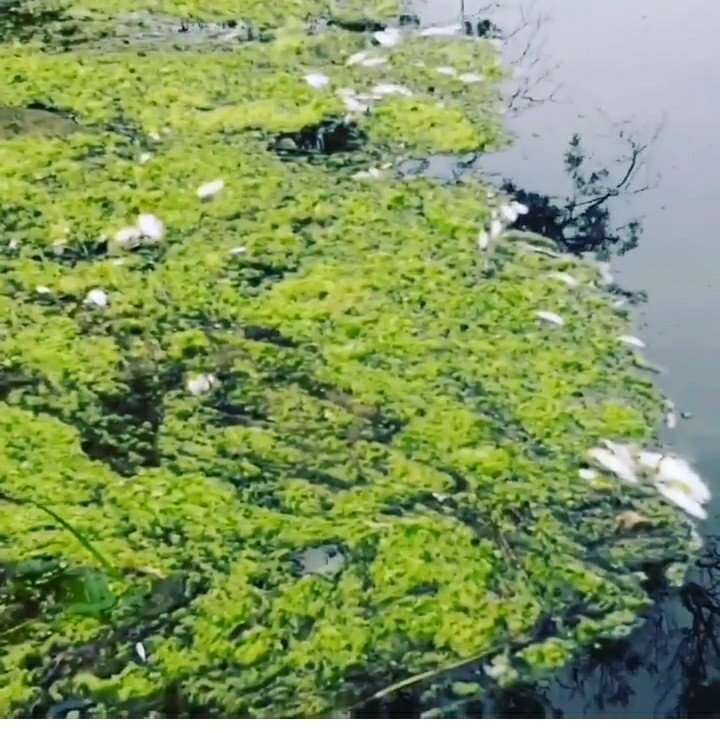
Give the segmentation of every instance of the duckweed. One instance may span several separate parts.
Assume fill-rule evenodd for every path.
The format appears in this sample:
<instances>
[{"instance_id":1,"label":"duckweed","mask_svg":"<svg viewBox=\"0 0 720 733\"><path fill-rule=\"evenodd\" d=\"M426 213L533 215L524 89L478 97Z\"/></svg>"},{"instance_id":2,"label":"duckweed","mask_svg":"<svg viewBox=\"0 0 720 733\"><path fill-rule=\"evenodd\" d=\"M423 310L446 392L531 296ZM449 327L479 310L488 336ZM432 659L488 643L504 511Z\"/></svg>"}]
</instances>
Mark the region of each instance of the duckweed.
<instances>
[{"instance_id":1,"label":"duckweed","mask_svg":"<svg viewBox=\"0 0 720 733\"><path fill-rule=\"evenodd\" d=\"M482 275L475 242L492 217L481 181L446 187L421 178L357 180L352 172L418 155L488 150L506 139L494 112L500 68L490 45L477 39L411 38L391 50L385 67L345 66L347 57L369 46L373 28L399 12L390 1L292 0L279 15L265 2L37 1L27 3L23 26L1 25L0 76L16 110L41 102L77 121L61 135L21 128L0 137L0 329L0 484L0 715L44 715L66 700L82 700L99 716L345 716L362 701L415 675L420 687L439 669L503 657L525 678L547 674L585 645L629 628L648 600L641 571L649 564L686 563L691 551L689 529L659 498L600 479L589 484L578 477L586 449L604 438L650 441L662 403L617 336L627 327L598 286L569 287L547 276L552 262L515 244L498 250L493 276ZM405 84L414 97L376 99L371 113L351 116L363 142L355 149L315 160L278 155L275 138L345 116L339 88L365 92L380 83ZM271 32L261 41L176 50L163 36L138 53L126 18L133 13L254 26ZM160 241L116 242L115 234L143 214L156 215L166 229ZM484 75L482 84L422 74L425 60ZM97 579L101 569L76 532L112 562L115 571ZM85 611L77 612L77 578L94 578ZM199 202L197 187L219 179L225 186L216 199ZM329 75L329 89L311 89L302 76L315 70ZM543 329L537 310L561 314L564 328ZM335 22L310 35L305 22L321 16ZM629 530L617 517L630 510L645 521ZM90 292L105 293L102 309L83 302ZM578 263L579 280L592 283L593 271ZM208 389L187 389L202 374ZM41 507L63 518L73 534Z\"/></svg>"}]
</instances>

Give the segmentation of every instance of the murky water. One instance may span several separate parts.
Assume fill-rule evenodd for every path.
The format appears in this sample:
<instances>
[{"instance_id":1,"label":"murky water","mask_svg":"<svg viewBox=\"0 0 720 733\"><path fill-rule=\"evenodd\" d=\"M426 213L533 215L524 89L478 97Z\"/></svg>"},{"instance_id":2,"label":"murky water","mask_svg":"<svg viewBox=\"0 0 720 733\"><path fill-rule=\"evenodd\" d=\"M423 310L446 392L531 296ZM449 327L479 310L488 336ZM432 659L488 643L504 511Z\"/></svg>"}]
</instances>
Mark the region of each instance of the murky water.
<instances>
[{"instance_id":1,"label":"murky water","mask_svg":"<svg viewBox=\"0 0 720 733\"><path fill-rule=\"evenodd\" d=\"M508 178L525 190L578 202L577 182L568 175L565 157L571 137L577 135L586 154L585 166L600 176L599 185L608 195L609 230L618 236L610 259L623 287L648 296L635 312L640 334L648 344L648 358L666 369L657 381L686 416L664 438L692 460L714 488L715 500L703 528L708 550L681 593L673 594L651 612L646 626L626 645L585 661L536 693L550 715L573 717L720 717L720 555L715 552L715 536L720 534L720 396L716 374L720 356L719 279L720 251L713 220L720 149L715 143L720 104L710 91L720 84L715 30L720 24L720 5L712 0L686 0L682 3L661 3L656 0L611 0L579 3L575 0L538 0L532 3L488 3L483 0L464 0L465 15L491 18L509 35L504 53L519 73L511 88L510 123L518 138L511 150L481 159L477 164L487 174ZM461 2L454 11L446 0L425 0L422 11L424 23L448 23L458 20Z\"/></svg>"}]
</instances>

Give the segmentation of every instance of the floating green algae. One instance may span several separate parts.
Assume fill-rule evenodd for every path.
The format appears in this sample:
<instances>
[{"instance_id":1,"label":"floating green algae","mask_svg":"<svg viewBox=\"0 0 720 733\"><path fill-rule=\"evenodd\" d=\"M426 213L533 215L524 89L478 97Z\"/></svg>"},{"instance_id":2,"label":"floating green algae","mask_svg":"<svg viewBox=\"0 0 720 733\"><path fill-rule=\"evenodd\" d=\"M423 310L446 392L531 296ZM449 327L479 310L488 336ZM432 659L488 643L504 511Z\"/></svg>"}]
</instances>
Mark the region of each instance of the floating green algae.
<instances>
[{"instance_id":1,"label":"floating green algae","mask_svg":"<svg viewBox=\"0 0 720 733\"><path fill-rule=\"evenodd\" d=\"M636 374L628 349L615 338L627 324L610 308L589 267L565 263L583 282L575 291L547 277L550 261L519 247L499 252L492 277L481 276L476 240L491 216L486 191L478 181L445 188L426 180L402 180L385 167L377 180L351 174L408 156L485 150L503 143L494 82L502 75L491 46L482 42L415 38L383 52L389 64L373 68L346 65L347 56L369 47L370 33L347 30L397 13L385 3L293 1L279 18L262 2L184 3L110 0L81 4L28 2L34 14L50 8L84 30L67 51L52 44L0 44L0 76L19 109L38 102L70 112L83 129L69 137L19 135L0 140L0 234L2 361L0 376L0 484L7 501L0 504L0 715L42 715L63 699L91 701L96 716L302 716L346 714L365 699L412 676L423 687L434 672L473 658L530 679L565 664L580 646L626 632L648 600L642 570L689 559L689 530L657 497L604 480L589 484L577 478L585 451L603 438L650 441L659 402L652 385ZM176 50L164 42L125 51L109 40L130 12L218 22L239 21L274 30L271 38L226 47ZM382 82L409 86L414 97L387 96L349 122L361 145L304 157L278 155L277 139L345 118L339 88L366 90ZM167 231L163 240L127 250L112 237L143 212L161 217ZM487 82L470 85L432 73L434 64L482 73ZM116 569L102 577L92 552L41 507L52 510ZM201 204L195 188L217 178L226 184L217 200ZM336 14L343 22L308 36L307 20ZM548 330L535 311L558 311L567 327ZM302 77L315 71L330 76L330 89L312 89ZM212 374L203 395L189 393L188 379ZM83 303L97 287L108 295L107 308ZM91 589L76 614L78 577ZM644 520L631 528L617 519L630 510Z\"/></svg>"}]
</instances>

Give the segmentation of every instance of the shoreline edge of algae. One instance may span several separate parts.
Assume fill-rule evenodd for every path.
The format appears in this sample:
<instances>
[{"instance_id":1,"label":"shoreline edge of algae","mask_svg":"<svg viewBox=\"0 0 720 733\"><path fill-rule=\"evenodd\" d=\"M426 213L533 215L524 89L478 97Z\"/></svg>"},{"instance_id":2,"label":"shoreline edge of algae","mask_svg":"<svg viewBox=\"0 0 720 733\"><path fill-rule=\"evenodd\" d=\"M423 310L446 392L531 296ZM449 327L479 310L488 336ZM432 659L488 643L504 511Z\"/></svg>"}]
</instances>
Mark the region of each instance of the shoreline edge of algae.
<instances>
[{"instance_id":1,"label":"shoreline edge of algae","mask_svg":"<svg viewBox=\"0 0 720 733\"><path fill-rule=\"evenodd\" d=\"M394 175L391 164L408 157L483 151L503 144L496 89L503 74L490 43L408 33L402 44L372 42L373 29L397 16L392 4L295 1L280 22L260 2L218 2L208 11L193 3L117 0L76 9L53 2L32 4L44 22L0 44L0 73L10 103L0 110L0 203L2 284L0 634L0 715L43 716L66 700L85 700L95 716L340 716L381 690L477 659L481 684L426 691L425 701L544 676L567 663L580 648L628 633L649 601L645 586L648 569L682 571L694 553L691 529L655 491L602 475L583 481L587 450L604 439L652 444L661 399L618 337L629 325L611 306L596 269L573 260L551 261L521 245L500 248L491 278L479 276L478 231L490 225L493 202L481 181L449 186ZM147 35L150 12L226 24L219 40L179 47L159 32ZM210 181L223 181L222 191L202 202L195 190ZM537 314L560 313L565 326L554 329ZM579 288L551 276L551 265L577 280ZM310 15L331 21L308 33ZM246 32L241 41L226 34L240 22Z\"/></svg>"}]
</instances>

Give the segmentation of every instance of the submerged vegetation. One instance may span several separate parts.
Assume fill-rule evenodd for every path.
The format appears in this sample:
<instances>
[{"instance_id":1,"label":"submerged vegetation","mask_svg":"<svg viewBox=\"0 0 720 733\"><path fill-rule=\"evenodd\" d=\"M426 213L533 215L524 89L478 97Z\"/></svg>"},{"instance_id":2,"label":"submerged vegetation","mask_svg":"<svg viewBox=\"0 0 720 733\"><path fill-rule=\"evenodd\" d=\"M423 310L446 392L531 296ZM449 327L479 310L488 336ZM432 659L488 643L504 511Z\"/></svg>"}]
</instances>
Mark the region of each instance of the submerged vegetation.
<instances>
[{"instance_id":1,"label":"submerged vegetation","mask_svg":"<svg viewBox=\"0 0 720 733\"><path fill-rule=\"evenodd\" d=\"M587 451L605 439L649 445L663 404L620 335L628 331L624 315L613 310L597 269L508 240L493 248L491 269L483 266L477 237L494 219L492 192L472 180L451 187L395 175L393 166L409 157L484 151L504 143L495 84L503 76L492 45L482 39L407 32L372 36L398 16L394 2L293 0L279 18L266 2L229 0L210 3L136 0L0 2L0 70L8 112L0 111L0 235L2 362L0 373L0 715L43 716L89 709L95 716L313 716L367 711L366 701L411 691L419 711L544 675L567 662L579 646L626 634L648 601L647 579L682 570L694 549L692 529L651 487L598 474L587 482ZM197 44L182 44L190 26L213 31ZM386 61L346 63L368 49ZM537 314L557 314L556 328Z\"/></svg>"}]
</instances>

